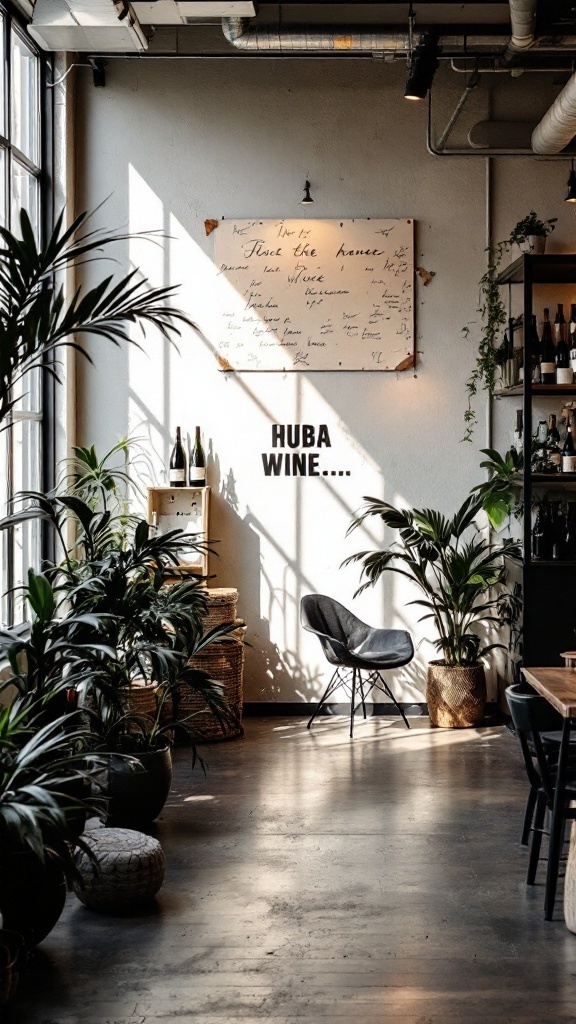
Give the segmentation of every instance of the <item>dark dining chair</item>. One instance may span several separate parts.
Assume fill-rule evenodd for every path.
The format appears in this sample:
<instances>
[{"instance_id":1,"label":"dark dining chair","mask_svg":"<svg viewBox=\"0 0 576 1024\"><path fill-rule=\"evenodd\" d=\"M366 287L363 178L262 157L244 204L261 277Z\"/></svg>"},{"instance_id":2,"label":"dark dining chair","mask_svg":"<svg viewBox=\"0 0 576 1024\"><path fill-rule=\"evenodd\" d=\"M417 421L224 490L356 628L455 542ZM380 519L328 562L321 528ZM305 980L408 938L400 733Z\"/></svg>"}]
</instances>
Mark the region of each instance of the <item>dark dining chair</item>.
<instances>
[{"instance_id":1,"label":"dark dining chair","mask_svg":"<svg viewBox=\"0 0 576 1024\"><path fill-rule=\"evenodd\" d=\"M561 735L555 728L547 732L547 726L558 724L551 712L553 710L545 698L533 692L528 692L520 685L506 688L506 696L516 735L521 749L530 787L524 825L532 833L526 884L534 884L539 860L543 834L549 834L545 827L546 811L552 812L556 793L557 761ZM567 820L576 818L576 808L570 808L570 801L576 800L576 767L570 766L567 771L565 786L561 795L562 833ZM545 903L547 908L554 902L562 842L556 851L552 851L549 845L549 860L547 873Z\"/></svg>"},{"instance_id":2,"label":"dark dining chair","mask_svg":"<svg viewBox=\"0 0 576 1024\"><path fill-rule=\"evenodd\" d=\"M511 685L506 692L507 696L511 695L530 696L537 699L538 703L534 706L539 728L543 750L549 762L555 764L558 758L562 732L562 717L558 712L525 681ZM521 838L521 845L528 846L537 795L537 789L530 783L523 824ZM531 757L535 758L535 751L533 741L528 737L527 742ZM576 750L576 736L573 742Z\"/></svg>"},{"instance_id":3,"label":"dark dining chair","mask_svg":"<svg viewBox=\"0 0 576 1024\"><path fill-rule=\"evenodd\" d=\"M382 671L403 666L409 663L415 654L410 634L406 631L370 627L333 598L319 594L311 594L301 598L301 625L318 637L327 661L336 667L333 675L308 723L309 728L332 694L342 685L350 696L350 737L353 737L355 711L360 704L366 719L366 699L372 689L378 689L388 697L396 707L409 729L409 723L405 714L382 675Z\"/></svg>"}]
</instances>

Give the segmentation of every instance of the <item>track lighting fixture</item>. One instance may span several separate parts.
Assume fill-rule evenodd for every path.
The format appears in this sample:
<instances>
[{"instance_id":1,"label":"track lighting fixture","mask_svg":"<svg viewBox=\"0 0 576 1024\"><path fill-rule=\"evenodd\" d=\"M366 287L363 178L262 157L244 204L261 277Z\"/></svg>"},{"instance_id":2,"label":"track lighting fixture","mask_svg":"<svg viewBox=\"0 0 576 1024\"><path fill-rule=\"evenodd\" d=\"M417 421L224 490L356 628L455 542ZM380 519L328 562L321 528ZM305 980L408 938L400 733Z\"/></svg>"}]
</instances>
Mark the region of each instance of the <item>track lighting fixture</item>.
<instances>
[{"instance_id":1,"label":"track lighting fixture","mask_svg":"<svg viewBox=\"0 0 576 1024\"><path fill-rule=\"evenodd\" d=\"M433 81L437 69L439 65L437 40L432 34L426 34L419 45L413 50L409 68L409 74L404 93L405 98L411 100L421 100L425 99Z\"/></svg>"},{"instance_id":2,"label":"track lighting fixture","mask_svg":"<svg viewBox=\"0 0 576 1024\"><path fill-rule=\"evenodd\" d=\"M574 168L574 160L572 157L571 168L567 184L568 188L568 192L565 198L565 201L571 203L576 203L576 172Z\"/></svg>"},{"instance_id":3,"label":"track lighting fixture","mask_svg":"<svg viewBox=\"0 0 576 1024\"><path fill-rule=\"evenodd\" d=\"M309 180L305 180L304 197L301 201L301 205L305 205L312 204L314 201L310 194L310 184Z\"/></svg>"}]
</instances>

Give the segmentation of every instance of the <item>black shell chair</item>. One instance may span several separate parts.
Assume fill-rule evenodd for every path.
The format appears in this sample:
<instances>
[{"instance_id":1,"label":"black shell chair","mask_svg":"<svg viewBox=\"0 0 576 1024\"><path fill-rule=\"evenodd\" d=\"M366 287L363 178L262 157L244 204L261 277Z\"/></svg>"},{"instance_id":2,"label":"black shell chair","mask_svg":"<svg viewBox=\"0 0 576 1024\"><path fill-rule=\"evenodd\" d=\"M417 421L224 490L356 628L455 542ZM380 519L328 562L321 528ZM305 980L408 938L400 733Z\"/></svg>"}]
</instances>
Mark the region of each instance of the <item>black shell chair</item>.
<instances>
[{"instance_id":1,"label":"black shell chair","mask_svg":"<svg viewBox=\"0 0 576 1024\"><path fill-rule=\"evenodd\" d=\"M366 697L373 688L379 689L394 703L409 729L407 718L381 674L383 670L400 667L410 663L415 653L410 635L406 630L379 629L368 626L342 605L328 596L312 593L302 598L300 610L302 627L317 635L326 658L336 669L307 727L310 728L314 720L335 690L342 685L350 694L350 737L353 737L355 712L359 695L364 717L366 719Z\"/></svg>"}]
</instances>

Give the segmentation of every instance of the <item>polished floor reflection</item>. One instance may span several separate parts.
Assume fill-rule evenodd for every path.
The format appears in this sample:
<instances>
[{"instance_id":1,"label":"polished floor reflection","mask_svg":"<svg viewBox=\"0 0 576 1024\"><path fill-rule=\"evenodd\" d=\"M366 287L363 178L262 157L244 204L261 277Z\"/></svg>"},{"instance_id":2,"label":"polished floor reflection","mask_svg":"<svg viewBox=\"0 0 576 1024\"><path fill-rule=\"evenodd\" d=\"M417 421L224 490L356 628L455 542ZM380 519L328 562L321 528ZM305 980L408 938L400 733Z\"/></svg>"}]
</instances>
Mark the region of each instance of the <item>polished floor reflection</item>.
<instances>
[{"instance_id":1,"label":"polished floor reflection","mask_svg":"<svg viewBox=\"0 0 576 1024\"><path fill-rule=\"evenodd\" d=\"M499 1022L574 1024L576 1020L576 937L565 929L560 898L553 923L543 922L543 861L537 887L525 887L526 851L518 845L527 786L516 742L504 727L455 731L429 730L427 719L413 719L410 732L399 719L374 718L358 723L354 742L349 741L346 718L321 719L309 733L302 718L249 719L244 740L203 748L210 767L207 777L189 770L189 752L177 750L175 781L170 801L155 829L167 855L167 878L153 909L131 917L107 917L88 911L71 896L62 920L34 956L8 1020L12 1024L223 1024L268 1021L296 1024L331 1021L397 1024L481 1024Z\"/></svg>"}]
</instances>

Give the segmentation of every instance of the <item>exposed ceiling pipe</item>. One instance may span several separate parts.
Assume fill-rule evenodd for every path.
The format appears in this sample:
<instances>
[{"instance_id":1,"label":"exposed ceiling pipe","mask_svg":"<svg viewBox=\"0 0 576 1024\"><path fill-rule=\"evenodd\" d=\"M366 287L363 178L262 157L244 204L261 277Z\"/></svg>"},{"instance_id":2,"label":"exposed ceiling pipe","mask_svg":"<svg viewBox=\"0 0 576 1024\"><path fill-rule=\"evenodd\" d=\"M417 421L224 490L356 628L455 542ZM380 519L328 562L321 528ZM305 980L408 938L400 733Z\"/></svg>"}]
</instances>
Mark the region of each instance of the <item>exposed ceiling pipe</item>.
<instances>
[{"instance_id":1,"label":"exposed ceiling pipe","mask_svg":"<svg viewBox=\"0 0 576 1024\"><path fill-rule=\"evenodd\" d=\"M534 130L531 141L534 152L544 155L560 153L570 142L576 133L576 73L575 73Z\"/></svg>"},{"instance_id":2,"label":"exposed ceiling pipe","mask_svg":"<svg viewBox=\"0 0 576 1024\"><path fill-rule=\"evenodd\" d=\"M514 60L521 54L533 46L535 38L536 16L537 0L509 0L511 27L511 36L507 47L503 55L503 60L508 63Z\"/></svg>"},{"instance_id":3,"label":"exposed ceiling pipe","mask_svg":"<svg viewBox=\"0 0 576 1024\"><path fill-rule=\"evenodd\" d=\"M357 53L380 52L393 55L409 53L410 47L409 31L400 28L376 26L277 25L255 24L248 18L222 18L223 36L237 49L254 53L273 51L278 53L313 52L326 52ZM504 35L473 35L440 35L438 42L441 57L470 55L483 51L493 52L502 50L505 44ZM416 46L421 40L417 36L414 40Z\"/></svg>"}]
</instances>

